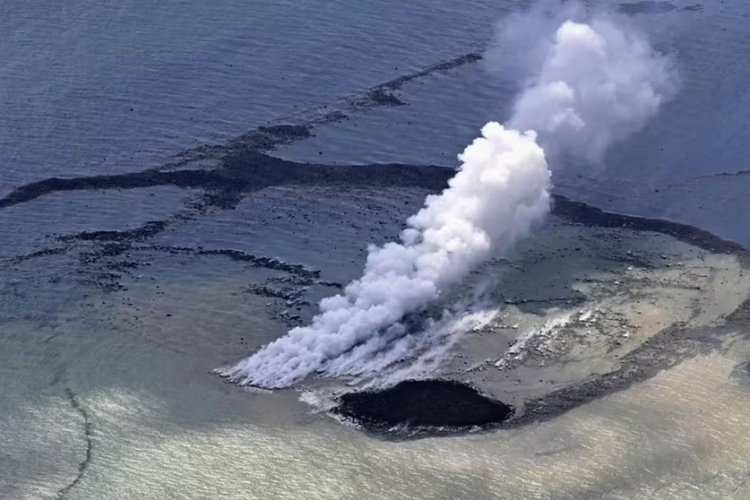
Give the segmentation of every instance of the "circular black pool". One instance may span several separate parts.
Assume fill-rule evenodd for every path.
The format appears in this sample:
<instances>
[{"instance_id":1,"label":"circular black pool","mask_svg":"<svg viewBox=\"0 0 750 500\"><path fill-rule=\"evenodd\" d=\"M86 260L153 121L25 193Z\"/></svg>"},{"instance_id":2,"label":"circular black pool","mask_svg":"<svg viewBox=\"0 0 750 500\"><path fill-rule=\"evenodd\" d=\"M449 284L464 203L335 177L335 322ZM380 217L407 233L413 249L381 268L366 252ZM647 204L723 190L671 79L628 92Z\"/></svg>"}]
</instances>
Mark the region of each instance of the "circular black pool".
<instances>
[{"instance_id":1,"label":"circular black pool","mask_svg":"<svg viewBox=\"0 0 750 500\"><path fill-rule=\"evenodd\" d=\"M448 428L459 429L496 424L505 420L512 414L513 409L504 403L484 396L471 387L454 381L438 380L408 380L384 390L356 392L340 396L339 404L333 411L338 414L354 420L366 427L375 430L384 430L396 426L403 426L425 428Z\"/></svg>"}]
</instances>

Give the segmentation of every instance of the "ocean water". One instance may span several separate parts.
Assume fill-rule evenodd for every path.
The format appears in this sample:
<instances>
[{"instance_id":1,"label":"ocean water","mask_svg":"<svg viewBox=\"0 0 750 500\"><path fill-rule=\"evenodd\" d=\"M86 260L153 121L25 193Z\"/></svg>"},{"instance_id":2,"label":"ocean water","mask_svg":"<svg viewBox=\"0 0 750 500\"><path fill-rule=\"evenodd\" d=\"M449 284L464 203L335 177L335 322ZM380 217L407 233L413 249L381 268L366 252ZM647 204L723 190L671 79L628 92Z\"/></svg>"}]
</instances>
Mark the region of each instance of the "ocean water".
<instances>
[{"instance_id":1,"label":"ocean water","mask_svg":"<svg viewBox=\"0 0 750 500\"><path fill-rule=\"evenodd\" d=\"M639 384L577 408L552 420L518 429L412 441L385 440L342 424L303 402L310 399L297 391L255 392L219 380L208 371L286 332L285 322L268 317L268 298L247 294L248 282L260 282L278 273L216 255L179 255L132 251L129 258L150 263L120 280L125 288L113 291L82 283L78 264L53 255L4 267L3 299L0 360L3 397L0 401L0 432L4 443L0 459L0 498L19 498L446 498L742 498L747 495L749 382L746 373L736 367L750 358L750 343L729 331L721 350L694 357ZM356 251L356 240L343 240L343 250Z\"/></svg>"},{"instance_id":2,"label":"ocean water","mask_svg":"<svg viewBox=\"0 0 750 500\"><path fill-rule=\"evenodd\" d=\"M245 355L286 331L287 324L268 312L269 299L247 293L247 284L297 276L217 255L159 250L154 246L241 251L318 269L321 279L344 282L358 275L365 244L392 238L423 193L398 191L299 194L296 214L284 209L285 188L265 190L229 211L192 209L201 192L170 187L56 193L0 211L0 498L720 498L748 496L750 391L745 380L732 376L736 365L750 358L750 347L740 340L728 341L722 352L696 357L630 389L577 408L558 419L517 430L405 442L383 441L314 412L295 391L257 394L223 382L208 371ZM0 197L26 183L44 179L131 172L157 167L193 146L223 143L262 124L294 121L304 110L328 106L379 84L488 46L497 21L524 3L508 1L223 1L76 0L56 2L0 0ZM603 166L566 166L555 171L558 192L620 212L672 218L749 245L750 175L745 175L750 115L750 4L738 0L715 3L674 2L675 9L630 16L663 49L673 53L682 76L682 91L644 131L612 152ZM392 162L449 165L485 121L505 117L515 89L510 81L491 74L481 62L413 79L397 93L407 106L377 108L344 121L315 127L314 136L273 152L282 158L338 164ZM110 259L96 243L63 239L73 233L130 229L182 213L167 230ZM308 292L312 302L332 291L318 284ZM338 214L356 211L355 221L340 222ZM119 266L116 290L110 288L113 265Z\"/></svg>"},{"instance_id":3,"label":"ocean water","mask_svg":"<svg viewBox=\"0 0 750 500\"><path fill-rule=\"evenodd\" d=\"M45 2L4 2L0 30L0 150L5 160L0 175L0 196L24 183L49 177L135 171L158 165L186 149L205 144L220 144L263 123L291 119L303 110L326 105L389 80L467 53L480 52L490 44L497 22L522 3L475 0L461 5L448 2L316 2L254 2L224 1L215 5L188 1L158 3L133 0L121 2L73 2L52 6ZM750 42L747 30L750 8L746 2L697 3L684 0L670 3L674 10L643 7L629 19L651 37L657 47L672 54L682 77L681 92L643 132L611 152L603 166L559 166L555 179L560 192L623 212L669 218L703 227L731 239L750 244L750 235L738 221L748 212L746 155L750 99L747 88L750 66L745 55ZM455 157L488 119L504 120L516 89L512 78L504 79L480 63L413 81L401 89L408 106L378 109L357 119L317 128L314 137L278 152L286 158L342 163L390 161L455 165ZM586 4L611 11L640 2L590 2Z\"/></svg>"},{"instance_id":4,"label":"ocean water","mask_svg":"<svg viewBox=\"0 0 750 500\"><path fill-rule=\"evenodd\" d=\"M44 1L2 2L3 17L0 23L1 87L0 149L6 159L0 179L0 194L23 182L53 176L131 171L154 165L170 155L200 144L221 142L263 123L364 90L423 66L481 48L491 32L492 22L509 8L501 3L476 1L469 6L442 2L401 2L239 1L231 0L214 3L186 1L153 2L138 0L118 1L78 1L52 5Z\"/></svg>"}]
</instances>

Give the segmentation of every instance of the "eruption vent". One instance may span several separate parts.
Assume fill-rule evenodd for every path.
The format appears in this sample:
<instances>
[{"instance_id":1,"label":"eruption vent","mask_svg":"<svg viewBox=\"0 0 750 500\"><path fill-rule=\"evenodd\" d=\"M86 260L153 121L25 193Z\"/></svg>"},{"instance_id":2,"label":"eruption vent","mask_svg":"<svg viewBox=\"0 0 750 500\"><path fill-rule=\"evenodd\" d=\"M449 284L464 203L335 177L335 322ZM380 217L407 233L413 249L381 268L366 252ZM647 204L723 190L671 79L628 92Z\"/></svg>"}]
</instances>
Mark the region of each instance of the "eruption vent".
<instances>
[{"instance_id":1,"label":"eruption vent","mask_svg":"<svg viewBox=\"0 0 750 500\"><path fill-rule=\"evenodd\" d=\"M600 160L608 146L642 127L674 89L674 82L667 59L653 51L646 41L602 20L587 24L566 21L558 27L535 76L517 100L509 128L493 121L482 127L482 134L458 156L462 166L442 194L428 196L422 209L409 219L399 241L370 247L363 276L349 284L342 294L322 300L320 311L309 326L298 327L241 362L217 372L237 383L272 388L286 387L314 373L330 376L367 374L369 365L383 366L383 359L398 360L419 348L409 339L403 322L404 316L422 309L490 256L504 251L529 232L549 212L551 177L542 146Z\"/></svg>"}]
</instances>

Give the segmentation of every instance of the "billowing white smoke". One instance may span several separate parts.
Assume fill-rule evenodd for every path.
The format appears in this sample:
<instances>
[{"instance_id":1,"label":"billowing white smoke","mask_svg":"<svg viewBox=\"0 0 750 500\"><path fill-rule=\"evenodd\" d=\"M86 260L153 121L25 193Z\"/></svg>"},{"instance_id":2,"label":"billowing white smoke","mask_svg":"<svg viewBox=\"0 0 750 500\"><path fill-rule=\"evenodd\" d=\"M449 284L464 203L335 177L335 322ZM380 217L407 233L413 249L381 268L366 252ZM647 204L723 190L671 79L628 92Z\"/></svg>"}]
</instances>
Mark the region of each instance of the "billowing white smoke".
<instances>
[{"instance_id":1,"label":"billowing white smoke","mask_svg":"<svg viewBox=\"0 0 750 500\"><path fill-rule=\"evenodd\" d=\"M593 162L601 161L606 150L612 143L622 140L643 127L647 121L655 115L664 101L672 97L676 89L676 74L669 59L655 52L645 38L623 30L607 19L596 19L590 25L566 21L557 30L555 39L540 70L515 103L513 116L507 125L523 130L532 128L538 132L545 147L551 147L575 154Z\"/></svg>"},{"instance_id":2,"label":"billowing white smoke","mask_svg":"<svg viewBox=\"0 0 750 500\"><path fill-rule=\"evenodd\" d=\"M487 258L510 247L546 215L550 204L550 173L535 131L522 132L491 122L482 127L482 134L459 157L463 164L442 194L427 197L424 208L408 220L399 241L370 248L363 276L347 286L342 294L322 300L320 311L309 326L299 327L234 366L217 371L237 383L272 388L285 387L314 373L331 376L357 375L398 362L418 349L419 337L409 335L402 322L408 314L420 311ZM509 124L521 130L537 129L542 143L594 159L600 158L608 145L642 127L674 89L668 61L654 52L643 39L627 34L606 20L584 25L568 21L559 26L538 73L517 101Z\"/></svg>"},{"instance_id":3,"label":"billowing white smoke","mask_svg":"<svg viewBox=\"0 0 750 500\"><path fill-rule=\"evenodd\" d=\"M363 276L347 286L343 294L325 299L320 304L321 312L309 326L299 327L223 373L236 382L271 388L285 386L321 369L330 375L359 374L362 360L374 357L388 341L404 335L404 327L400 322L405 314L416 311L437 298L446 287L461 280L472 269L495 251L506 249L548 213L550 177L543 151L535 142L535 132L521 133L503 128L499 123L488 123L482 130L482 137L474 140L459 157L464 163L442 194L427 197L424 208L408 220L400 241L370 248Z\"/></svg>"}]
</instances>

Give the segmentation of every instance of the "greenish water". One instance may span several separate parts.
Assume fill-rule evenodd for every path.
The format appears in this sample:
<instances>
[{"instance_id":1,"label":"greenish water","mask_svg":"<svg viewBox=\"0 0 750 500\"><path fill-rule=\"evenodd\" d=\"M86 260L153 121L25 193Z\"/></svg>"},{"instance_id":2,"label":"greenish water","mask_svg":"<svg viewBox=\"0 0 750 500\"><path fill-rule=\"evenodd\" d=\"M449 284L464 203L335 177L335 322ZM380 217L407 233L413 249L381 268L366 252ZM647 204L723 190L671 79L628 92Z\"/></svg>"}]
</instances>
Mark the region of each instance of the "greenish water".
<instances>
[{"instance_id":1,"label":"greenish water","mask_svg":"<svg viewBox=\"0 0 750 500\"><path fill-rule=\"evenodd\" d=\"M21 319L1 325L0 375L4 385L0 424L3 441L0 493L3 498L51 498L80 478L65 494L65 498L500 498L624 498L643 497L706 498L741 497L749 492L744 483L748 467L750 394L745 383L731 376L734 366L750 354L747 343L735 342L721 355L699 356L630 389L578 408L554 420L516 430L404 442L380 440L343 425L301 402L298 392L256 393L226 383L208 373L216 364L284 331L283 325L263 319L264 301L241 292L251 274L239 271L172 283L129 285L128 291L102 296L93 293L84 301L73 301L58 309L53 323ZM254 336L250 346L241 343L250 331ZM198 270L207 263L193 263Z\"/></svg>"}]
</instances>

